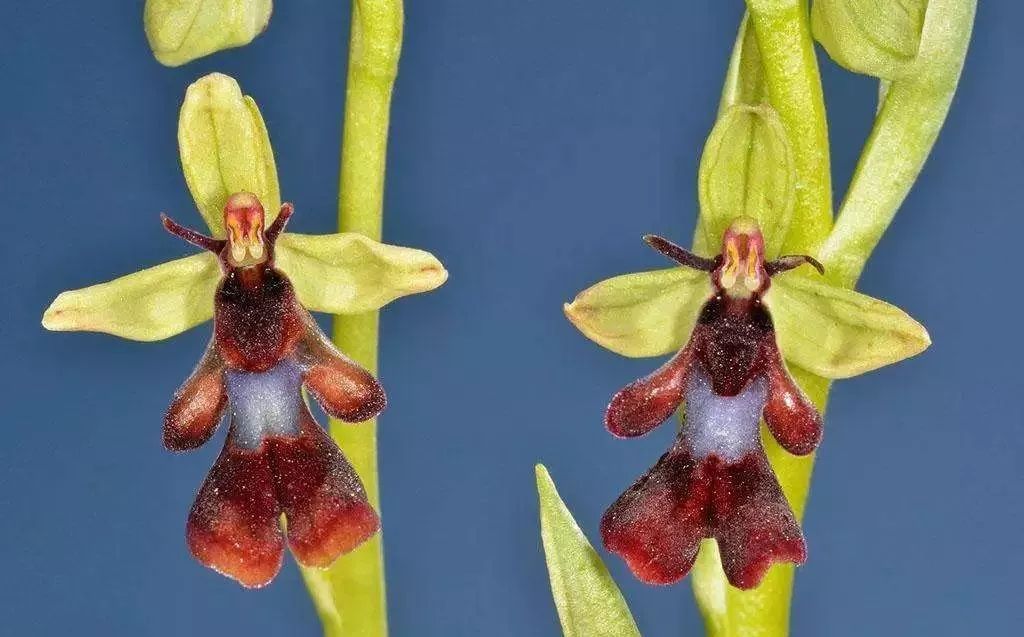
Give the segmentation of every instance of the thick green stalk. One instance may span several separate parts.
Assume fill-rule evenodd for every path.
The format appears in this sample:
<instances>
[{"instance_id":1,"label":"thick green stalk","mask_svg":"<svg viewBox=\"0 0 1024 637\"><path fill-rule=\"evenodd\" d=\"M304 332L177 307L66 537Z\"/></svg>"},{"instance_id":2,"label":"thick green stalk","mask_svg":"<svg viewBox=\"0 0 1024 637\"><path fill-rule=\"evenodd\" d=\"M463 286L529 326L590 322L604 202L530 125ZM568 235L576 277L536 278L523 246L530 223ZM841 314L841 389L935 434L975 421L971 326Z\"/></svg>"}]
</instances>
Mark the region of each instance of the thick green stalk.
<instances>
[{"instance_id":1,"label":"thick green stalk","mask_svg":"<svg viewBox=\"0 0 1024 637\"><path fill-rule=\"evenodd\" d=\"M819 257L831 278L841 285L852 286L859 277L869 255L883 235L922 169L945 120L963 67L972 29L977 0L931 0L927 8L917 58L904 76L893 80L882 94L880 109L870 136L864 148L832 234L822 247Z\"/></svg>"},{"instance_id":2,"label":"thick green stalk","mask_svg":"<svg viewBox=\"0 0 1024 637\"><path fill-rule=\"evenodd\" d=\"M814 254L830 232L832 221L832 195L828 136L823 93L811 34L806 0L747 0L749 25L753 27L758 45L764 78L771 104L778 114L789 137L797 176L795 203L790 233L782 247L782 253L793 253L802 250Z\"/></svg>"},{"instance_id":3,"label":"thick green stalk","mask_svg":"<svg viewBox=\"0 0 1024 637\"><path fill-rule=\"evenodd\" d=\"M353 0L341 161L338 212L338 231L361 233L376 241L381 239L386 157L391 98L402 43L403 9L401 0ZM302 569L328 637L386 637L387 625L382 536L379 534L351 553L342 557L326 571ZM331 420L331 434L345 452L363 481L372 504L380 511L378 475L376 420L354 425ZM333 337L340 349L373 373L377 372L378 311L358 315L336 316Z\"/></svg>"},{"instance_id":4,"label":"thick green stalk","mask_svg":"<svg viewBox=\"0 0 1024 637\"><path fill-rule=\"evenodd\" d=\"M796 197L791 226L783 246L783 253L815 254L828 235L832 224L830 162L823 96L810 30L806 4L803 0L748 0L748 15L741 26L723 93L723 105L763 99L765 88L771 104L784 124L793 154L796 177ZM726 581L715 544L707 541L694 568L693 588L710 637L784 637L788 632L794 568L788 565L773 567L758 588L746 592L732 587ZM807 500L814 456L795 457L781 449L771 435L763 435L764 447L781 485L798 518L802 517ZM828 381L793 367L794 376L812 401L824 412L830 385ZM755 32L756 48L748 37L751 26Z\"/></svg>"}]
</instances>

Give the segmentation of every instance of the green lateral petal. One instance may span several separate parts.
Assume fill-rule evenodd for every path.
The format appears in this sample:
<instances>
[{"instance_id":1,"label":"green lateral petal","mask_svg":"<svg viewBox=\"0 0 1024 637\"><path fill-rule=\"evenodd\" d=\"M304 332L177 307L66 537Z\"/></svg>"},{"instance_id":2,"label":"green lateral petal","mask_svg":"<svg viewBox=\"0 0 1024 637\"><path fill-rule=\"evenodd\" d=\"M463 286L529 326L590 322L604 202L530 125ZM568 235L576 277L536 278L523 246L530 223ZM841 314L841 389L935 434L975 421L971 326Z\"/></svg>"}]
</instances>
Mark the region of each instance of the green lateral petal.
<instances>
[{"instance_id":1,"label":"green lateral petal","mask_svg":"<svg viewBox=\"0 0 1024 637\"><path fill-rule=\"evenodd\" d=\"M537 464L535 471L540 507L541 533L552 591L565 637L640 637L640 632L620 591L600 557L592 547L560 497L546 467Z\"/></svg>"},{"instance_id":2,"label":"green lateral petal","mask_svg":"<svg viewBox=\"0 0 1024 637\"><path fill-rule=\"evenodd\" d=\"M275 219L281 205L276 166L267 130L258 108L252 98L243 95L237 82L229 76L213 73L198 80L188 88L179 118L178 138L181 161L186 181L201 214L215 236L224 237L223 208L229 195L242 191L254 193L263 204L267 214L267 226Z\"/></svg>"},{"instance_id":3,"label":"green lateral petal","mask_svg":"<svg viewBox=\"0 0 1024 637\"><path fill-rule=\"evenodd\" d=\"M44 313L42 324L47 329L55 331L87 331L102 332L137 341L157 341L177 335L213 317L213 299L221 274L216 255L204 253L168 262L103 283L76 290L62 292Z\"/></svg>"},{"instance_id":4,"label":"green lateral petal","mask_svg":"<svg viewBox=\"0 0 1024 637\"><path fill-rule=\"evenodd\" d=\"M300 301L308 309L336 314L351 314L375 310L400 297L435 289L445 282L449 273L433 255L425 251L379 243L357 233L341 233L325 235L308 235L285 233L279 238L275 252L276 264L290 277Z\"/></svg>"},{"instance_id":5,"label":"green lateral petal","mask_svg":"<svg viewBox=\"0 0 1024 637\"><path fill-rule=\"evenodd\" d=\"M737 217L744 216L756 219L764 235L768 260L777 257L788 231L794 207L796 174L790 147L784 127L775 110L768 104L753 105L739 104L728 108L722 113L708 139L700 163L698 189L701 206L701 225L705 234L705 246L719 245L724 231Z\"/></svg>"},{"instance_id":6,"label":"green lateral petal","mask_svg":"<svg viewBox=\"0 0 1024 637\"><path fill-rule=\"evenodd\" d=\"M814 35L836 62L850 70L890 80L899 78L909 70L918 52L928 0L814 0L810 18Z\"/></svg>"},{"instance_id":7,"label":"green lateral petal","mask_svg":"<svg viewBox=\"0 0 1024 637\"><path fill-rule=\"evenodd\" d=\"M686 343L702 306L713 293L708 273L679 267L668 269L622 275L598 283L583 291L571 302L564 306L565 315L582 333L595 342L619 354L630 357L654 357L677 351Z\"/></svg>"},{"instance_id":8,"label":"green lateral petal","mask_svg":"<svg viewBox=\"0 0 1024 637\"><path fill-rule=\"evenodd\" d=\"M807 277L796 274L785 274L774 278L765 300L769 307L777 332L780 349L787 360L817 375L832 379L852 377L894 363L922 352L932 343L926 329L899 308L855 291L834 286L823 279Z\"/></svg>"},{"instance_id":9,"label":"green lateral petal","mask_svg":"<svg viewBox=\"0 0 1024 637\"><path fill-rule=\"evenodd\" d=\"M144 14L144 26L147 38L157 60L167 66L178 66L214 52L247 44L266 29L272 12L272 0L146 0Z\"/></svg>"}]
</instances>

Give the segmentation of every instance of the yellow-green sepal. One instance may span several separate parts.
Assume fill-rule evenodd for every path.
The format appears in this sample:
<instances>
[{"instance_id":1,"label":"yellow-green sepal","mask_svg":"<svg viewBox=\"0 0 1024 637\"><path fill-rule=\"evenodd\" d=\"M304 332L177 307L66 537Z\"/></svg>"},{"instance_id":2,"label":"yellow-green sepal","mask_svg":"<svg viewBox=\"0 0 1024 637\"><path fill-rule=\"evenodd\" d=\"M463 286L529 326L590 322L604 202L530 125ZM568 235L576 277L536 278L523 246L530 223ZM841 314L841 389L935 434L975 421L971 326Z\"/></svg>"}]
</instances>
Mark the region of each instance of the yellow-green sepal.
<instances>
[{"instance_id":1,"label":"yellow-green sepal","mask_svg":"<svg viewBox=\"0 0 1024 637\"><path fill-rule=\"evenodd\" d=\"M103 283L61 293L44 313L42 324L47 329L55 331L87 331L102 332L137 341L157 341L174 336L212 318L214 309L214 294L221 275L217 257L209 252L171 261Z\"/></svg>"},{"instance_id":2,"label":"yellow-green sepal","mask_svg":"<svg viewBox=\"0 0 1024 637\"><path fill-rule=\"evenodd\" d=\"M146 0L144 12L144 29L151 48L158 61L167 66L179 66L214 52L247 44L266 29L272 12L272 0Z\"/></svg>"},{"instance_id":3,"label":"yellow-green sepal","mask_svg":"<svg viewBox=\"0 0 1024 637\"><path fill-rule=\"evenodd\" d=\"M679 267L617 276L600 282L583 291L571 302L564 306L565 315L584 335L607 349L628 357L654 357L677 351L686 343L702 306L712 294L710 278L706 272Z\"/></svg>"},{"instance_id":4,"label":"yellow-green sepal","mask_svg":"<svg viewBox=\"0 0 1024 637\"><path fill-rule=\"evenodd\" d=\"M237 82L231 77L215 72L198 80L188 87L179 118L178 139L181 162L186 181L199 210L215 237L224 237L223 209L228 197L237 192L251 192L257 196L265 208L268 226L276 217L282 203L274 156L267 130L257 105L251 97L243 95Z\"/></svg>"},{"instance_id":5,"label":"yellow-green sepal","mask_svg":"<svg viewBox=\"0 0 1024 637\"><path fill-rule=\"evenodd\" d=\"M325 235L309 235L286 233L279 238L275 250L275 263L292 281L300 303L310 310L339 314L351 314L375 310L400 297L435 289L446 281L448 273L438 259L426 251L380 243L357 233L341 233Z\"/></svg>"},{"instance_id":6,"label":"yellow-green sepal","mask_svg":"<svg viewBox=\"0 0 1024 637\"><path fill-rule=\"evenodd\" d=\"M640 633L625 600L606 567L581 530L561 498L546 468L538 464L535 469L540 508L541 534L552 592L565 637L640 637Z\"/></svg>"},{"instance_id":7,"label":"yellow-green sepal","mask_svg":"<svg viewBox=\"0 0 1024 637\"><path fill-rule=\"evenodd\" d=\"M897 79L906 74L911 67L918 53L928 0L907 0L880 2L876 0L816 0L812 3L811 23L814 36L836 62L850 70L890 80Z\"/></svg>"},{"instance_id":8,"label":"yellow-green sepal","mask_svg":"<svg viewBox=\"0 0 1024 637\"><path fill-rule=\"evenodd\" d=\"M778 256L778 250L787 236L794 207L796 175L790 146L785 129L775 110L768 104L736 104L725 109L720 115L708 139L701 159L698 180L698 190L701 207L700 226L704 231L704 246L718 246L726 229L737 217L744 216L757 220L764 237L768 260Z\"/></svg>"},{"instance_id":9,"label":"yellow-green sepal","mask_svg":"<svg viewBox=\"0 0 1024 637\"><path fill-rule=\"evenodd\" d=\"M824 279L789 273L775 277L765 299L773 320L780 349L787 361L820 376L831 379L848 378L909 358L921 352L931 344L930 337L923 326L897 307L858 292L833 285Z\"/></svg>"}]
</instances>

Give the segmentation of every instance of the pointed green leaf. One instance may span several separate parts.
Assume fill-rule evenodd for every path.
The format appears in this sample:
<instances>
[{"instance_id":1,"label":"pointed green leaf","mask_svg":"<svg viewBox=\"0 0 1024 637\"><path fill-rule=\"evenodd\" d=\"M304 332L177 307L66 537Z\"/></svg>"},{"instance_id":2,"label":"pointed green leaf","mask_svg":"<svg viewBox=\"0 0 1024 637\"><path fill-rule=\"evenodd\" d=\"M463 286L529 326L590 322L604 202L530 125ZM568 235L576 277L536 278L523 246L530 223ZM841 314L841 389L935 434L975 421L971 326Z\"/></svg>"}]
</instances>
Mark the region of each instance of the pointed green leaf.
<instances>
[{"instance_id":1,"label":"pointed green leaf","mask_svg":"<svg viewBox=\"0 0 1024 637\"><path fill-rule=\"evenodd\" d=\"M146 0L144 12L144 27L147 38L157 60L167 66L178 66L214 52L247 44L266 29L272 12L272 0Z\"/></svg>"},{"instance_id":2,"label":"pointed green leaf","mask_svg":"<svg viewBox=\"0 0 1024 637\"><path fill-rule=\"evenodd\" d=\"M573 301L564 306L565 315L585 335L598 344L624 356L635 357L654 357L677 351L686 343L696 321L700 308L713 292L707 272L678 267L661 270L622 275L602 281L581 292Z\"/></svg>"},{"instance_id":3,"label":"pointed green leaf","mask_svg":"<svg viewBox=\"0 0 1024 637\"><path fill-rule=\"evenodd\" d=\"M741 105L730 106L719 118L707 141L701 160L699 174L699 194L701 206L701 226L705 233L705 243L709 248L719 245L724 231L737 217L746 216L757 220L765 237L766 257L770 259L778 255L789 228L793 210L795 191L795 171L787 135L777 114L770 105Z\"/></svg>"},{"instance_id":4,"label":"pointed green leaf","mask_svg":"<svg viewBox=\"0 0 1024 637\"><path fill-rule=\"evenodd\" d=\"M221 274L216 255L204 253L171 261L100 284L61 293L45 312L42 323L45 328L56 331L89 331L102 332L138 341L156 341L174 336L213 317L213 298Z\"/></svg>"},{"instance_id":5,"label":"pointed green leaf","mask_svg":"<svg viewBox=\"0 0 1024 637\"><path fill-rule=\"evenodd\" d=\"M425 251L379 243L357 233L341 233L326 235L306 235L286 233L279 238L275 252L276 263L291 279L301 304L312 310L340 314L351 314L375 310L397 298L434 289L446 281L448 273L434 256Z\"/></svg>"},{"instance_id":6,"label":"pointed green leaf","mask_svg":"<svg viewBox=\"0 0 1024 637\"><path fill-rule=\"evenodd\" d=\"M928 347L931 341L925 328L899 308L855 291L834 286L824 279L791 274L784 274L774 278L766 298L777 333L780 349L787 360L817 375L833 379L855 376L916 355Z\"/></svg>"},{"instance_id":7,"label":"pointed green leaf","mask_svg":"<svg viewBox=\"0 0 1024 637\"><path fill-rule=\"evenodd\" d=\"M811 12L812 29L815 37L837 63L853 71L891 80L905 75L911 67L919 48L928 0L814 0Z\"/></svg>"},{"instance_id":8,"label":"pointed green leaf","mask_svg":"<svg viewBox=\"0 0 1024 637\"><path fill-rule=\"evenodd\" d=\"M198 80L188 88L179 118L178 138L182 167L189 188L201 214L215 236L224 237L223 208L228 197L232 194L243 191L251 192L259 198L266 211L268 225L275 219L281 205L276 166L267 130L257 106L251 98L243 95L237 82L229 76L213 73Z\"/></svg>"},{"instance_id":9,"label":"pointed green leaf","mask_svg":"<svg viewBox=\"0 0 1024 637\"><path fill-rule=\"evenodd\" d=\"M604 563L592 547L560 497L546 468L539 464L535 466L537 488L540 504L541 533L552 591L565 637L639 637L640 633L625 601Z\"/></svg>"}]
</instances>

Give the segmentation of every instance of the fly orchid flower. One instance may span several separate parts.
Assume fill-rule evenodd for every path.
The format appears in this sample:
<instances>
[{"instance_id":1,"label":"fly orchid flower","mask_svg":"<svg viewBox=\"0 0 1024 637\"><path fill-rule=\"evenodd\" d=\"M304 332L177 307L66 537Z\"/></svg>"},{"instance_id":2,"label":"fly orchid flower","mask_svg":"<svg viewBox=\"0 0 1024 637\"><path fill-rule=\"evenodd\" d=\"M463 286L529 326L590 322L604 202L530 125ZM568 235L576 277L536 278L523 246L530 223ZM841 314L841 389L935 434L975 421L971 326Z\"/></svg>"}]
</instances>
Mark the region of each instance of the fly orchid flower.
<instances>
[{"instance_id":1,"label":"fly orchid flower","mask_svg":"<svg viewBox=\"0 0 1024 637\"><path fill-rule=\"evenodd\" d=\"M269 583L281 567L285 542L302 565L324 567L374 534L380 524L359 479L337 445L314 420L300 391L304 386L327 413L343 421L360 422L376 416L385 405L385 395L376 378L339 352L316 325L308 310L345 314L374 310L401 296L437 288L448 276L438 260L424 251L381 244L354 233L313 236L283 233L294 208L280 204L275 164L264 124L255 105L231 78L215 73L189 87L179 124L179 143L186 180L212 235L208 236L163 217L164 228L206 252L166 263L105 283L60 294L43 316L43 325L52 330L100 331L136 340L161 340L214 318L213 337L195 370L176 394L164 420L164 445L173 452L194 449L210 439L226 411L231 417L225 446L199 491L187 523L187 543L197 560L251 588ZM279 525L282 514L288 522L286 534Z\"/></svg>"},{"instance_id":2,"label":"fly orchid flower","mask_svg":"<svg viewBox=\"0 0 1024 637\"><path fill-rule=\"evenodd\" d=\"M773 561L804 562L806 555L804 537L761 448L759 425L762 414L774 438L789 452L803 456L815 449L822 435L821 417L788 374L776 344L771 318L761 301L773 275L806 263L821 266L809 257L784 257L767 263L764 259L764 242L756 221L740 218L725 231L722 253L715 259L704 259L658 236L645 237L652 247L686 267L711 274L714 295L704 304L688 344L656 372L633 383L614 396L606 412L606 426L613 435L628 437L644 435L670 417L685 400L687 406L685 422L671 450L609 508L602 519L601 530L605 546L625 559L635 574L646 583L664 584L678 581L693 567L701 541L707 536L717 539L728 580L741 589L755 586Z\"/></svg>"},{"instance_id":3,"label":"fly orchid flower","mask_svg":"<svg viewBox=\"0 0 1024 637\"><path fill-rule=\"evenodd\" d=\"M726 227L719 256L703 258L657 236L644 237L652 247L680 264L682 268L620 276L591 287L565 308L568 318L592 340L630 357L678 352L661 368L621 390L610 402L605 417L606 428L617 437L637 437L652 431L685 403L683 425L669 451L607 510L600 525L605 548L623 557L637 578L652 584L672 584L685 576L693 565L704 537L717 540L727 580L739 589L755 588L773 562L801 563L807 558L804 537L761 445L760 420L783 448L795 456L812 453L822 437L820 414L792 379L783 359L832 378L854 375L917 353L929 344L925 330L900 310L863 295L797 274L777 276L806 263L823 270L810 256L783 256L771 259L757 221L742 217Z\"/></svg>"}]
</instances>

